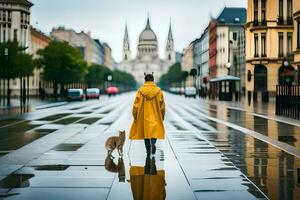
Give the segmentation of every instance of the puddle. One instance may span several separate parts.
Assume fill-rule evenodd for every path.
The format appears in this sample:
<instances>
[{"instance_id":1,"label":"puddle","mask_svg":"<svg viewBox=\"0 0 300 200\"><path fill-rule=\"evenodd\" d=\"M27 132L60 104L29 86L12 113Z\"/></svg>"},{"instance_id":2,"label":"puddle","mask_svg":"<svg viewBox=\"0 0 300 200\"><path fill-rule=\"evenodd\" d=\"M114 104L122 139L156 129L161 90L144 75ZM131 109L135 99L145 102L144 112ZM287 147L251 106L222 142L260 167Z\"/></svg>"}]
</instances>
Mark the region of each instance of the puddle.
<instances>
[{"instance_id":1,"label":"puddle","mask_svg":"<svg viewBox=\"0 0 300 200\"><path fill-rule=\"evenodd\" d=\"M53 115L39 119L37 120L46 121L53 121L63 117L65 117L71 114L69 113L61 113L63 114L59 114Z\"/></svg>"},{"instance_id":2,"label":"puddle","mask_svg":"<svg viewBox=\"0 0 300 200\"><path fill-rule=\"evenodd\" d=\"M19 123L12 126L4 127L0 128L0 151L6 151L15 150L39 138L45 135L39 134L31 133L30 130L37 127L37 125L30 124L30 122L29 121L26 121Z\"/></svg>"},{"instance_id":3,"label":"puddle","mask_svg":"<svg viewBox=\"0 0 300 200\"><path fill-rule=\"evenodd\" d=\"M58 129L36 129L32 130L32 132L42 134L48 134L53 132L57 130Z\"/></svg>"},{"instance_id":4,"label":"puddle","mask_svg":"<svg viewBox=\"0 0 300 200\"><path fill-rule=\"evenodd\" d=\"M67 125L75 122L81 119L81 117L67 117L69 118L65 118L55 122L55 124L60 124Z\"/></svg>"},{"instance_id":5,"label":"puddle","mask_svg":"<svg viewBox=\"0 0 300 200\"><path fill-rule=\"evenodd\" d=\"M9 153L9 151L5 152L0 152L0 157L1 157Z\"/></svg>"},{"instance_id":6,"label":"puddle","mask_svg":"<svg viewBox=\"0 0 300 200\"><path fill-rule=\"evenodd\" d=\"M94 112L92 111L86 111L78 113L79 114L90 114Z\"/></svg>"},{"instance_id":7,"label":"puddle","mask_svg":"<svg viewBox=\"0 0 300 200\"><path fill-rule=\"evenodd\" d=\"M101 122L97 124L102 125L104 125L109 126L113 123L111 122Z\"/></svg>"},{"instance_id":8,"label":"puddle","mask_svg":"<svg viewBox=\"0 0 300 200\"><path fill-rule=\"evenodd\" d=\"M30 186L30 182L28 181L35 175L31 174L12 174L8 176L7 177L0 181L0 188L25 188Z\"/></svg>"},{"instance_id":9,"label":"puddle","mask_svg":"<svg viewBox=\"0 0 300 200\"><path fill-rule=\"evenodd\" d=\"M81 120L75 123L89 124L88 125L92 124L101 119L102 118L87 118L82 120Z\"/></svg>"},{"instance_id":10,"label":"puddle","mask_svg":"<svg viewBox=\"0 0 300 200\"><path fill-rule=\"evenodd\" d=\"M0 127L3 126L4 126L14 123L21 121L23 119L3 119L5 120L0 120Z\"/></svg>"},{"instance_id":11,"label":"puddle","mask_svg":"<svg viewBox=\"0 0 300 200\"><path fill-rule=\"evenodd\" d=\"M45 165L41 166L37 166L35 167L33 166L35 170L40 171L62 171L66 170L69 166L70 165Z\"/></svg>"},{"instance_id":12,"label":"puddle","mask_svg":"<svg viewBox=\"0 0 300 200\"><path fill-rule=\"evenodd\" d=\"M83 144L60 144L58 145L51 150L60 151L75 151L79 149L79 148L83 146Z\"/></svg>"},{"instance_id":13,"label":"puddle","mask_svg":"<svg viewBox=\"0 0 300 200\"><path fill-rule=\"evenodd\" d=\"M0 140L0 151L7 151L16 150L38 139L46 135L44 134L38 133L24 132L23 133L11 134L11 136L4 139Z\"/></svg>"}]
</instances>

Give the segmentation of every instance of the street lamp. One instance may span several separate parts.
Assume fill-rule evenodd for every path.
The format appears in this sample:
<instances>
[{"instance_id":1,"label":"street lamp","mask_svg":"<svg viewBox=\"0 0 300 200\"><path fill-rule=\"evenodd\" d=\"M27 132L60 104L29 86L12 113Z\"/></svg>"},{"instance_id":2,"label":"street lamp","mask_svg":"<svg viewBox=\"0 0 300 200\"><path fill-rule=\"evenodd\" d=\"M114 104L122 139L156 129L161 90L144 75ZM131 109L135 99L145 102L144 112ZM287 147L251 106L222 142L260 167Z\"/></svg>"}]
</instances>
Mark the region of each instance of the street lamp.
<instances>
[{"instance_id":1,"label":"street lamp","mask_svg":"<svg viewBox=\"0 0 300 200\"><path fill-rule=\"evenodd\" d=\"M284 68L283 71L282 78L283 76L282 84L285 85L285 73L286 69L289 65L289 63L286 59L283 63Z\"/></svg>"},{"instance_id":2,"label":"street lamp","mask_svg":"<svg viewBox=\"0 0 300 200\"><path fill-rule=\"evenodd\" d=\"M230 75L230 73L231 63L229 62L225 64L225 66L228 70L228 75Z\"/></svg>"},{"instance_id":3,"label":"street lamp","mask_svg":"<svg viewBox=\"0 0 300 200\"><path fill-rule=\"evenodd\" d=\"M4 50L4 56L7 58L9 54L9 50L10 49L6 48Z\"/></svg>"},{"instance_id":4,"label":"street lamp","mask_svg":"<svg viewBox=\"0 0 300 200\"><path fill-rule=\"evenodd\" d=\"M110 82L111 82L113 77L111 76L113 75L108 75L107 77L107 81ZM112 85L108 83L108 84L107 88L109 85L111 86Z\"/></svg>"}]
</instances>

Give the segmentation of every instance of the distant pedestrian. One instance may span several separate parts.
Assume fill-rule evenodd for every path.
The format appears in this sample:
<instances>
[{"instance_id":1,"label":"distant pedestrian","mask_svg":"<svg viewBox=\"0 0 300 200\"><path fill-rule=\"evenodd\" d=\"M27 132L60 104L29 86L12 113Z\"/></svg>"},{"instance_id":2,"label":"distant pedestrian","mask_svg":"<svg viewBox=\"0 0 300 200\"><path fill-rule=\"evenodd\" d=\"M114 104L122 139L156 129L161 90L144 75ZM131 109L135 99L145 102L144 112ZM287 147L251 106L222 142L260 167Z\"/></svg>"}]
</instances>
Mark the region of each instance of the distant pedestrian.
<instances>
[{"instance_id":1,"label":"distant pedestrian","mask_svg":"<svg viewBox=\"0 0 300 200\"><path fill-rule=\"evenodd\" d=\"M134 121L131 127L129 139L136 140L144 140L146 149L148 154L155 154L156 150L155 144L157 139L164 139L165 133L163 122L165 115L165 104L163 94L160 88L155 85L154 80L153 74L145 74L145 83L137 92L134 103L132 112Z\"/></svg>"}]
</instances>

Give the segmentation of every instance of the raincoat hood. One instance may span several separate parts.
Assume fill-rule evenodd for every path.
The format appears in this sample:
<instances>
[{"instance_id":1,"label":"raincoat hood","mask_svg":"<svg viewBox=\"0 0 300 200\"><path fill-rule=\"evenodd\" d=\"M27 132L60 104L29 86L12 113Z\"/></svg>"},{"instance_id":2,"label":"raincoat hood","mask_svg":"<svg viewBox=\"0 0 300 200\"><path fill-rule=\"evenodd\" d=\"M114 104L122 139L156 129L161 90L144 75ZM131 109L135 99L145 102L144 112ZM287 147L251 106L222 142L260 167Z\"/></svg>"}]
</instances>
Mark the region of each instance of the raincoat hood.
<instances>
[{"instance_id":1,"label":"raincoat hood","mask_svg":"<svg viewBox=\"0 0 300 200\"><path fill-rule=\"evenodd\" d=\"M160 90L160 88L156 86L154 82L150 81L146 82L145 83L139 90L143 96L148 100L152 100L154 98L159 94Z\"/></svg>"}]
</instances>

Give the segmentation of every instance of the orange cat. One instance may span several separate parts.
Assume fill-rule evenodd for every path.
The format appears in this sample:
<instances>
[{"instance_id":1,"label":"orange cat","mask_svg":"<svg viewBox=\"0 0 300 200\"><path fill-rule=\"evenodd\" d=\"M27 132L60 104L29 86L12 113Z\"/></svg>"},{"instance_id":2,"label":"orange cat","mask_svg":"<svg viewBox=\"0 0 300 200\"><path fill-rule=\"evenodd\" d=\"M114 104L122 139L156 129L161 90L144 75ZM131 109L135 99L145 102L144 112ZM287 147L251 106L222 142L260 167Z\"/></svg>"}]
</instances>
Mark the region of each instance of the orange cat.
<instances>
[{"instance_id":1,"label":"orange cat","mask_svg":"<svg viewBox=\"0 0 300 200\"><path fill-rule=\"evenodd\" d=\"M115 158L111 155L114 150L115 149L117 148L119 156L122 157L123 157L123 146L125 142L125 138L126 134L124 130L123 131L119 131L119 136L113 136L109 138L108 138L105 144L105 148L106 148L108 152L108 156Z\"/></svg>"}]
</instances>

